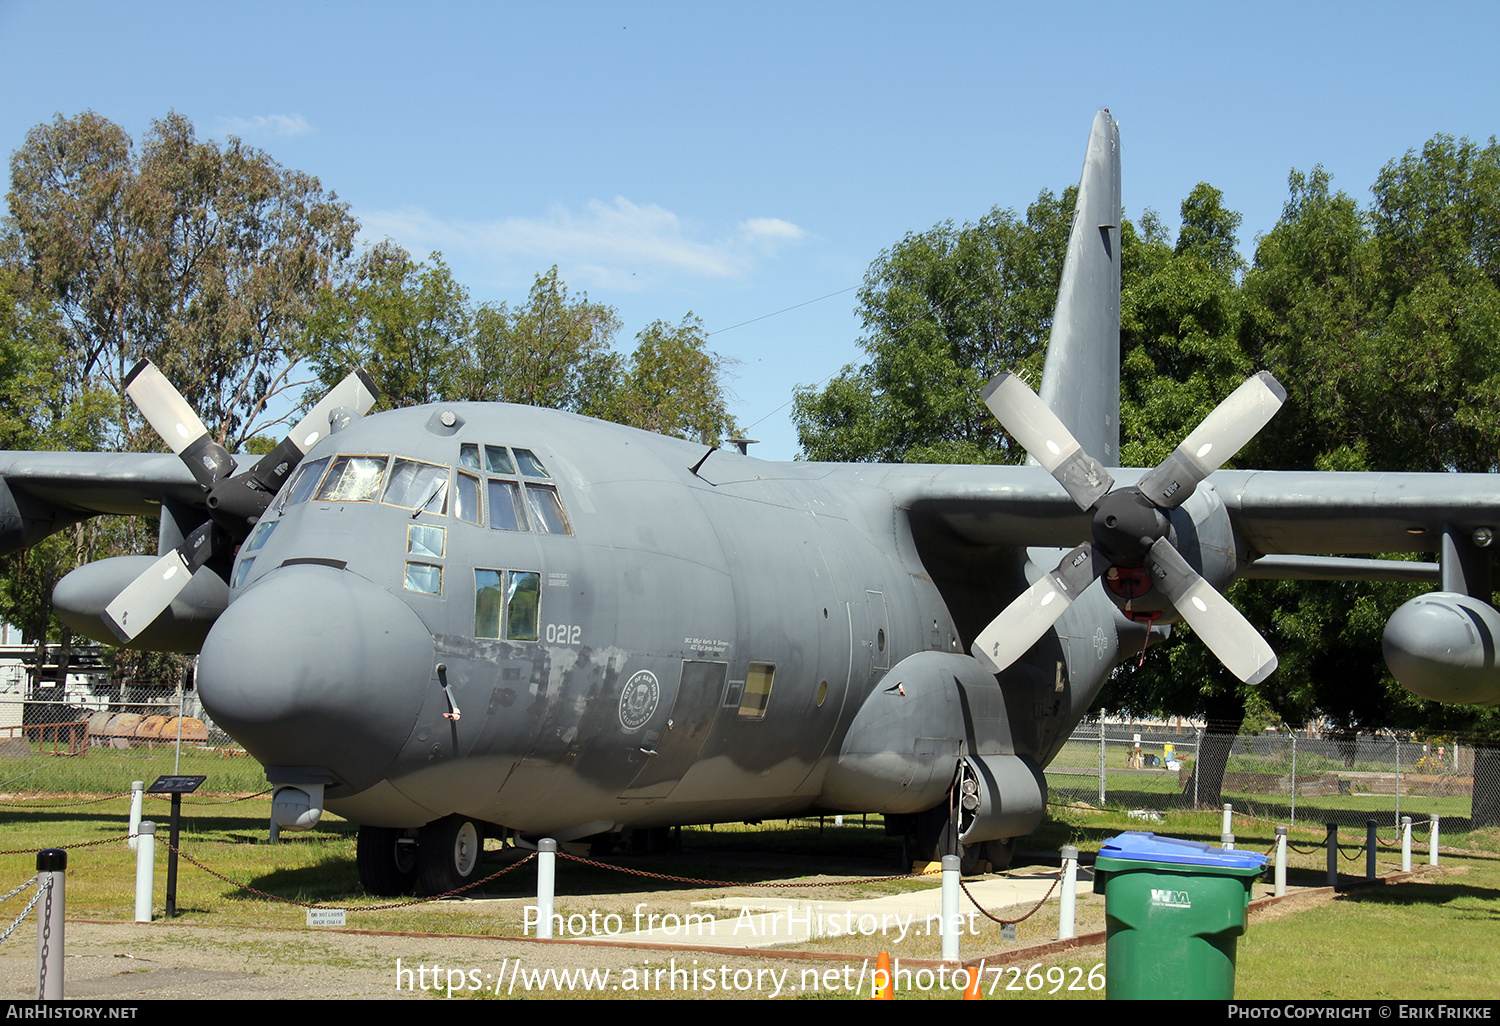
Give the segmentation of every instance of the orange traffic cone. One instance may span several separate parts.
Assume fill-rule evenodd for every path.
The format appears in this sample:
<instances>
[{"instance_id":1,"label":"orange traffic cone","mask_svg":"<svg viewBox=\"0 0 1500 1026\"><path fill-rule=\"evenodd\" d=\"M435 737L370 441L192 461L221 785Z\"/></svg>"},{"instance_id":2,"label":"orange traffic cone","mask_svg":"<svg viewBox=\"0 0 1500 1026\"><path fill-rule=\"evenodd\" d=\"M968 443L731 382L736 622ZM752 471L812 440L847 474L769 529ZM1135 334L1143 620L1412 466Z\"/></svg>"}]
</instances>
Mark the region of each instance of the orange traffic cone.
<instances>
[{"instance_id":1,"label":"orange traffic cone","mask_svg":"<svg viewBox=\"0 0 1500 1026\"><path fill-rule=\"evenodd\" d=\"M894 980L892 973L889 952L881 951L878 957L875 975L872 979L872 998L878 1000L894 1000L895 996Z\"/></svg>"},{"instance_id":2,"label":"orange traffic cone","mask_svg":"<svg viewBox=\"0 0 1500 1026\"><path fill-rule=\"evenodd\" d=\"M982 1000L981 981L981 971L978 967L965 969L968 974L968 982L964 990L963 1000Z\"/></svg>"}]
</instances>

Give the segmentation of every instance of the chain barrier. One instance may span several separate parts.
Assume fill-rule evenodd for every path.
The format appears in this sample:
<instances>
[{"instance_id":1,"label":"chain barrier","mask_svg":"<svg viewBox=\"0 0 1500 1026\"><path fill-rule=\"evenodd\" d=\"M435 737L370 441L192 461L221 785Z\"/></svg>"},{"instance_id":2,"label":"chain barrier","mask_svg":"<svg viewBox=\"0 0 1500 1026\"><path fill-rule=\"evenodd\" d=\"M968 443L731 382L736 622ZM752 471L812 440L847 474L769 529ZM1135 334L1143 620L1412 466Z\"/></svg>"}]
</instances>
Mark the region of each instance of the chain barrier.
<instances>
[{"instance_id":1,"label":"chain barrier","mask_svg":"<svg viewBox=\"0 0 1500 1026\"><path fill-rule=\"evenodd\" d=\"M37 904L43 890L39 885L37 890L21 913L17 917L0 935L0 943L4 942L25 919ZM39 880L40 874L37 874L0 900L7 900L12 896Z\"/></svg>"},{"instance_id":2,"label":"chain barrier","mask_svg":"<svg viewBox=\"0 0 1500 1026\"><path fill-rule=\"evenodd\" d=\"M82 842L66 845L51 845L48 847L70 850L129 840L129 834L122 834L87 842ZM33 854L37 851L36 847L10 850L0 850L0 855Z\"/></svg>"},{"instance_id":3,"label":"chain barrier","mask_svg":"<svg viewBox=\"0 0 1500 1026\"><path fill-rule=\"evenodd\" d=\"M132 792L127 791L114 794L71 802L51 804L40 804L20 802L0 802L0 806L13 808L50 809L70 808L104 802L130 796Z\"/></svg>"},{"instance_id":4,"label":"chain barrier","mask_svg":"<svg viewBox=\"0 0 1500 1026\"><path fill-rule=\"evenodd\" d=\"M1026 920L1036 913L1048 900L1062 878L1063 870L1059 869L1058 874L1054 877L1051 885L1046 893L1029 912L1013 920L1006 920L998 918L983 907L968 889L960 878L959 885L963 892L978 911L988 919L1003 926L1008 925L1015 925Z\"/></svg>"},{"instance_id":5,"label":"chain barrier","mask_svg":"<svg viewBox=\"0 0 1500 1026\"><path fill-rule=\"evenodd\" d=\"M271 894L249 886L215 871L179 848L174 848L168 840L157 838L163 845L199 869L235 887L269 900L310 909L322 909L365 912L386 910L429 903L464 893L518 869L536 857L535 851L514 864L483 878L441 894L399 902L371 905L342 906L300 901Z\"/></svg>"}]
</instances>

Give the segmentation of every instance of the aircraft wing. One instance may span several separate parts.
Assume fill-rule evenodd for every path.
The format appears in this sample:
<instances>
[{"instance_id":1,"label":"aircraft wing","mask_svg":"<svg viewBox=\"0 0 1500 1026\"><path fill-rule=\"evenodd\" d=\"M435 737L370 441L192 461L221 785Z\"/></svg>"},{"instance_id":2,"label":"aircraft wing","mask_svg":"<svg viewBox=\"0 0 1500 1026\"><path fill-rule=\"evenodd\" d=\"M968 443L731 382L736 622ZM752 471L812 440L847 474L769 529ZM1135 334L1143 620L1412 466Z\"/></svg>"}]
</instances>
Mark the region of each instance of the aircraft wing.
<instances>
[{"instance_id":1,"label":"aircraft wing","mask_svg":"<svg viewBox=\"0 0 1500 1026\"><path fill-rule=\"evenodd\" d=\"M1438 552L1444 532L1471 537L1481 528L1500 528L1500 475L1447 473L1353 473L1220 470L1206 480L1222 502L1244 557L1354 553ZM1065 490L1039 467L911 466L893 472L886 483L900 506L922 516L934 516L965 541L982 545L1070 547L1089 536L1089 514L1079 510ZM1145 471L1112 468L1118 483L1128 486Z\"/></svg>"},{"instance_id":2,"label":"aircraft wing","mask_svg":"<svg viewBox=\"0 0 1500 1026\"><path fill-rule=\"evenodd\" d=\"M7 554L29 546L52 532L97 514L156 515L163 499L175 499L186 505L202 504L206 495L181 459L171 453L98 453L37 451L0 453L0 554Z\"/></svg>"},{"instance_id":3,"label":"aircraft wing","mask_svg":"<svg viewBox=\"0 0 1500 1026\"><path fill-rule=\"evenodd\" d=\"M1255 554L1328 553L1372 553L1438 551L1445 529L1471 536L1480 528L1494 529L1500 520L1500 475L1445 473L1352 473L1221 471L1209 479L1228 509L1237 534Z\"/></svg>"}]
</instances>

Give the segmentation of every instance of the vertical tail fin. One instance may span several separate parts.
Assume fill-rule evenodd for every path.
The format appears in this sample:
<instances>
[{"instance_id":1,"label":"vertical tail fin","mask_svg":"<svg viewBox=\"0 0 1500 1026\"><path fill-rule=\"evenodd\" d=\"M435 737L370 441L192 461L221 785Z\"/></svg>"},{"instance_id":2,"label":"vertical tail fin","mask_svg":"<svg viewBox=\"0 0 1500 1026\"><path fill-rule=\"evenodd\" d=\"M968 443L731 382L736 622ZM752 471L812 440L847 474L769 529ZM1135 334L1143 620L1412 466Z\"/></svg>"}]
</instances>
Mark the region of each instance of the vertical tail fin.
<instances>
[{"instance_id":1,"label":"vertical tail fin","mask_svg":"<svg viewBox=\"0 0 1500 1026\"><path fill-rule=\"evenodd\" d=\"M1118 125L1107 110L1100 111L1094 119L1079 188L1039 395L1087 451L1108 467L1119 465L1120 353L1120 247L1121 197Z\"/></svg>"}]
</instances>

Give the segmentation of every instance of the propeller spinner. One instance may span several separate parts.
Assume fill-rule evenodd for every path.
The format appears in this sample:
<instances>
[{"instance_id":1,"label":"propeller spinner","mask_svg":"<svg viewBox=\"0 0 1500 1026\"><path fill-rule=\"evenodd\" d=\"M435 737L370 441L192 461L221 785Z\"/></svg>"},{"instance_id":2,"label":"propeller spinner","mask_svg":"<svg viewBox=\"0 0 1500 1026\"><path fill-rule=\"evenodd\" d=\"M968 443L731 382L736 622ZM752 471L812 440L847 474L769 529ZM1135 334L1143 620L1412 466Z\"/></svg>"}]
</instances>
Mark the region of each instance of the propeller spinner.
<instances>
[{"instance_id":1,"label":"propeller spinner","mask_svg":"<svg viewBox=\"0 0 1500 1026\"><path fill-rule=\"evenodd\" d=\"M141 360L126 377L126 390L146 419L188 467L205 492L211 519L189 534L174 550L166 553L115 597L104 610L104 621L125 644L144 631L178 595L200 566L244 540L290 473L315 443L354 416L363 416L378 399L378 389L366 373L357 370L333 388L287 436L248 471L232 476L234 459L212 436L188 403L151 361Z\"/></svg>"},{"instance_id":2,"label":"propeller spinner","mask_svg":"<svg viewBox=\"0 0 1500 1026\"><path fill-rule=\"evenodd\" d=\"M1144 568L1148 577L1228 669L1247 683L1260 683L1276 668L1277 658L1263 638L1223 596L1192 569L1170 541L1168 512L1183 504L1201 481L1227 461L1268 422L1285 400L1285 391L1267 371L1254 375L1214 409L1163 462L1130 487L1116 488L1106 469L1084 451L1062 422L1018 376L1003 371L985 387L984 400L999 421L1065 489L1081 509L1093 511L1093 539L1067 553L1055 569L1043 575L977 636L971 652L997 673L1023 655L1057 620L1083 590L1112 567Z\"/></svg>"}]
</instances>

